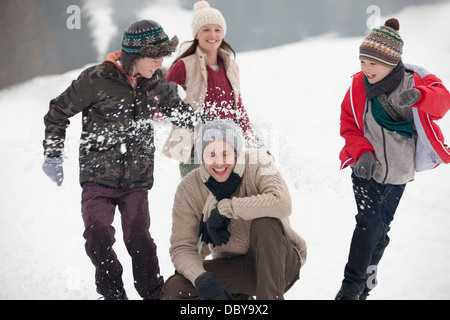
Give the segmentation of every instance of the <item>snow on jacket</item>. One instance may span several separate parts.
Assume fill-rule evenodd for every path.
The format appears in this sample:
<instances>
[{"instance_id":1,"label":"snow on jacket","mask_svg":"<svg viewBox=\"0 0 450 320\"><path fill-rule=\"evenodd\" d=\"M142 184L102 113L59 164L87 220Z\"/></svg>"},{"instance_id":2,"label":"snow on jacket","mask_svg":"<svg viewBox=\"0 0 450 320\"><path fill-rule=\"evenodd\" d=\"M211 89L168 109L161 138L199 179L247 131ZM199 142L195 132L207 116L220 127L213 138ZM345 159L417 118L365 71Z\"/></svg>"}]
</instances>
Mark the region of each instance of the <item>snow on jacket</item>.
<instances>
[{"instance_id":1,"label":"snow on jacket","mask_svg":"<svg viewBox=\"0 0 450 320\"><path fill-rule=\"evenodd\" d=\"M251 135L252 131L247 113L242 104L242 100L240 94L240 87L239 70L237 65L231 58L229 53L220 47L218 51L219 61L222 68L220 72L225 71L226 79L231 87L229 92L225 92L221 93L222 97L214 100L215 94L208 95L209 90L217 90L217 88L208 88L208 68L206 56L198 46L197 52L180 60L170 69L167 77L168 81L172 81L178 84L186 87L186 95L184 102L188 103L205 114L224 119L230 119L236 122L242 128L245 137ZM189 132L173 127L164 147L163 152L167 157L173 158L185 163L190 160L191 152L193 145L193 137ZM231 96L232 93L232 104L230 105L222 98ZM222 106L221 100L225 102L226 106ZM213 105L221 105L218 107L213 107ZM221 86L220 90L225 90Z\"/></svg>"},{"instance_id":2,"label":"snow on jacket","mask_svg":"<svg viewBox=\"0 0 450 320\"><path fill-rule=\"evenodd\" d=\"M153 184L154 154L154 132L150 121L157 109L175 124L193 129L199 118L191 106L182 102L175 88L168 83L161 70L157 70L151 79L127 77L120 63L120 51L109 55L104 63L88 68L59 96L51 101L48 113L44 116L45 127L44 154L48 157L61 157L63 152L66 129L70 123L69 118L82 112L82 129L79 154L80 176L80 183L93 182L113 188L127 189L142 188L151 188Z\"/></svg>"},{"instance_id":3,"label":"snow on jacket","mask_svg":"<svg viewBox=\"0 0 450 320\"><path fill-rule=\"evenodd\" d=\"M450 110L450 95L440 79L423 68L405 64L406 71L413 72L413 87L420 91L422 97L412 106L414 125L417 132L417 139L415 155L415 171L423 171L434 168L440 164L450 163L450 150L444 142L444 136L435 121L441 119ZM357 162L362 154L369 151L375 154L374 148L365 136L365 117L369 104L366 98L366 90L363 71L352 76L352 81L349 89L341 105L341 119L340 134L345 140L345 144L340 153L341 169Z\"/></svg>"},{"instance_id":4,"label":"snow on jacket","mask_svg":"<svg viewBox=\"0 0 450 320\"><path fill-rule=\"evenodd\" d=\"M263 217L271 217L280 219L286 233L299 254L302 265L305 263L307 250L305 241L293 230L289 223L292 207L291 200L288 188L284 180L274 165L270 157L264 152L256 150L249 150L246 155L246 166L241 184L231 199L223 199L218 204L219 212L231 219L229 230L231 236L228 244L211 248L214 258L220 258L235 255L244 254L248 252L250 240L250 229L252 220ZM176 270L193 283L198 276L205 272L202 256L198 253L199 231L199 225L202 213L209 191L202 182L200 174L200 169L196 169L185 177L178 187L175 197L173 209L170 255Z\"/></svg>"}]
</instances>

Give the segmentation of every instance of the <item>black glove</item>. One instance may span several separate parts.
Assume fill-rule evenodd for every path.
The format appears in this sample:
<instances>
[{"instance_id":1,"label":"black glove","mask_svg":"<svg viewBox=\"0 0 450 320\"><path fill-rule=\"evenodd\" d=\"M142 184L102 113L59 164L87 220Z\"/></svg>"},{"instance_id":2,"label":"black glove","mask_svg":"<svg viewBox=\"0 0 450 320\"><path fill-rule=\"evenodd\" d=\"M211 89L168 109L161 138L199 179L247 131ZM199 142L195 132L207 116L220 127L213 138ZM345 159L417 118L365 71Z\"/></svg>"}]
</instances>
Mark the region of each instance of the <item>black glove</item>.
<instances>
[{"instance_id":1,"label":"black glove","mask_svg":"<svg viewBox=\"0 0 450 320\"><path fill-rule=\"evenodd\" d=\"M211 211L210 216L206 222L206 227L209 238L214 247L216 246L220 246L223 244L227 244L229 240L231 235L228 231L228 226L230 222L230 219L220 214L219 210L216 208Z\"/></svg>"},{"instance_id":2,"label":"black glove","mask_svg":"<svg viewBox=\"0 0 450 320\"><path fill-rule=\"evenodd\" d=\"M209 236L206 223L203 221L204 217L203 213L202 215L199 226L199 231L198 235L203 243L207 244L212 243L211 240L210 236Z\"/></svg>"},{"instance_id":3,"label":"black glove","mask_svg":"<svg viewBox=\"0 0 450 320\"><path fill-rule=\"evenodd\" d=\"M360 156L359 160L353 168L354 172L356 176L362 179L370 180L373 176L375 172L375 168L376 162L375 158L371 152L365 152L364 154Z\"/></svg>"},{"instance_id":4,"label":"black glove","mask_svg":"<svg viewBox=\"0 0 450 320\"><path fill-rule=\"evenodd\" d=\"M226 291L213 275L209 272L205 272L205 273L198 277L195 281L195 285L199 296L201 300L233 300L232 296Z\"/></svg>"},{"instance_id":5,"label":"black glove","mask_svg":"<svg viewBox=\"0 0 450 320\"><path fill-rule=\"evenodd\" d=\"M419 90L415 88L414 88L403 91L400 95L399 98L399 106L402 107L409 107L413 105L420 99L421 95Z\"/></svg>"}]
</instances>

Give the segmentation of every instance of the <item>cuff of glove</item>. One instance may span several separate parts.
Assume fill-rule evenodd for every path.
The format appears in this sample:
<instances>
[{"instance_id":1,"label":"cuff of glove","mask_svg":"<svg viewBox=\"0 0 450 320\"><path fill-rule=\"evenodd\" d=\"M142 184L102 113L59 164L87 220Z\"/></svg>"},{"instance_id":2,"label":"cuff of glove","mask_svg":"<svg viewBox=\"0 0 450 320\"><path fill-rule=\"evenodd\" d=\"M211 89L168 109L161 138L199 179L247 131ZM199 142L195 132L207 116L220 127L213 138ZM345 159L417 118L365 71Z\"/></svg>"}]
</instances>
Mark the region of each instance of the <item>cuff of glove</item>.
<instances>
[{"instance_id":1,"label":"cuff of glove","mask_svg":"<svg viewBox=\"0 0 450 320\"><path fill-rule=\"evenodd\" d=\"M54 158L46 157L45 160L46 163L53 164L62 164L63 162L63 158L59 157Z\"/></svg>"}]
</instances>

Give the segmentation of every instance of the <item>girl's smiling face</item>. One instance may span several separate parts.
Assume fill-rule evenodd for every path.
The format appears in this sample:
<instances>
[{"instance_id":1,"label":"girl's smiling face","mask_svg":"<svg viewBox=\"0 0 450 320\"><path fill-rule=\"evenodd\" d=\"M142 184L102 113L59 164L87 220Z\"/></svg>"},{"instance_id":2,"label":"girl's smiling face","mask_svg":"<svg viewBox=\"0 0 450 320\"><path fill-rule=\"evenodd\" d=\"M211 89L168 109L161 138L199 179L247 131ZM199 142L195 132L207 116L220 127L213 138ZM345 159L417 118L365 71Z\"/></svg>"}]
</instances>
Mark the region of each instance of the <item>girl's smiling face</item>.
<instances>
[{"instance_id":1,"label":"girl's smiling face","mask_svg":"<svg viewBox=\"0 0 450 320\"><path fill-rule=\"evenodd\" d=\"M236 162L236 153L233 147L225 141L216 140L209 143L205 148L203 152L203 159L206 169L211 176L218 182L222 183L227 181L235 166Z\"/></svg>"},{"instance_id":2,"label":"girl's smiling face","mask_svg":"<svg viewBox=\"0 0 450 320\"><path fill-rule=\"evenodd\" d=\"M361 59L361 69L367 78L370 84L374 84L379 82L382 80L392 72L393 68L390 68L374 62L369 60Z\"/></svg>"},{"instance_id":3,"label":"girl's smiling face","mask_svg":"<svg viewBox=\"0 0 450 320\"><path fill-rule=\"evenodd\" d=\"M217 51L222 43L223 39L223 30L221 26L213 24L210 24L202 26L197 34L196 39L198 40L200 48L205 52L212 51L212 52Z\"/></svg>"}]
</instances>

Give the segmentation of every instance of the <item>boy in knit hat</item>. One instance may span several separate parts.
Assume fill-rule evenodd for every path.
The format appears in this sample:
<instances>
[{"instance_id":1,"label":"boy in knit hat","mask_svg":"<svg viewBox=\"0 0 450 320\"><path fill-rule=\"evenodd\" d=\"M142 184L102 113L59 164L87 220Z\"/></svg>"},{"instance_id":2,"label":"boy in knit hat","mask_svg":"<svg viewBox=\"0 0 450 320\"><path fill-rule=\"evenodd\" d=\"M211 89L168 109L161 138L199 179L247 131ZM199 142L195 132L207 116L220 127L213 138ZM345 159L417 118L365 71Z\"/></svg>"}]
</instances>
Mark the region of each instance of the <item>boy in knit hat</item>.
<instances>
[{"instance_id":1,"label":"boy in knit hat","mask_svg":"<svg viewBox=\"0 0 450 320\"><path fill-rule=\"evenodd\" d=\"M153 141L154 134L151 120L157 109L177 125L192 130L200 118L190 105L183 103L177 93L176 86L168 83L160 68L164 57L169 56L176 48L179 40L175 37L170 40L160 25L154 21L144 20L132 24L124 31L121 51L109 54L105 61L82 72L80 76L65 92L50 102L49 110L45 117L45 139L43 143L45 158L43 170L60 187L63 181L63 152L66 128L69 124L69 118L81 112L83 129L81 135L79 155L80 171L80 183L82 187L82 215L85 227L86 251L95 267L95 280L98 292L108 300L118 300L127 299L122 280L122 267L112 247L115 240L112 224L116 207L120 209L125 244L132 259L135 288L143 299L158 299L164 279L159 275L159 265L154 242L149 233L150 220L148 204L148 191L153 185L154 146Z\"/></svg>"},{"instance_id":2,"label":"boy in knit hat","mask_svg":"<svg viewBox=\"0 0 450 320\"><path fill-rule=\"evenodd\" d=\"M450 163L450 152L444 143L444 138L439 128L433 121L442 118L450 108L450 95L439 78L422 68L410 65L404 65L402 61L403 41L399 33L399 22L395 19L388 19L383 26L373 29L360 46L361 71L353 76L351 86L342 103L340 132L346 143L340 153L341 169L350 166L352 170L352 178L354 194L357 206L356 224L351 243L348 261L345 267L343 284L336 297L339 300L351 300L366 299L370 290L375 288L377 267L389 242L388 232L396 210L407 183L413 180L416 172L435 168L438 164Z\"/></svg>"},{"instance_id":3,"label":"boy in knit hat","mask_svg":"<svg viewBox=\"0 0 450 320\"><path fill-rule=\"evenodd\" d=\"M173 207L173 220L170 253L176 272L164 285L161 295L163 300L191 299L214 300L255 297L258 299L283 299L284 293L298 280L300 268L306 261L306 246L304 241L290 226L288 219L291 213L291 201L288 189L282 177L267 154L256 150L244 151L244 139L240 129L232 120L215 120L204 125L197 131L195 146L195 154L202 162L201 166L187 175L177 189ZM204 260L205 255L212 252L213 260Z\"/></svg>"}]
</instances>

